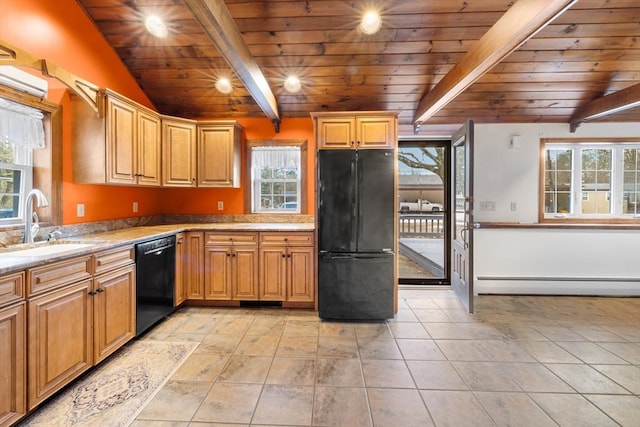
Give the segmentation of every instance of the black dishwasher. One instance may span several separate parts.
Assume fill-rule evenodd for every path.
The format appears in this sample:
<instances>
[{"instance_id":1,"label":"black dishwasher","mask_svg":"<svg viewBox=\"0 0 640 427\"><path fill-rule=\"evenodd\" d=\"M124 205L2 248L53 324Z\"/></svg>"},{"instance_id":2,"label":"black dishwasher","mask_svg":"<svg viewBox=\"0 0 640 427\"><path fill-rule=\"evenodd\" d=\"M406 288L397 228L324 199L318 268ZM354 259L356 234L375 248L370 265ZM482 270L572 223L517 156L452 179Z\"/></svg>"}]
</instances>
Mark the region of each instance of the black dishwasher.
<instances>
[{"instance_id":1,"label":"black dishwasher","mask_svg":"<svg viewBox=\"0 0 640 427\"><path fill-rule=\"evenodd\" d=\"M170 236L147 241L136 245L136 335L140 335L153 325L173 311L175 271L175 236Z\"/></svg>"}]
</instances>

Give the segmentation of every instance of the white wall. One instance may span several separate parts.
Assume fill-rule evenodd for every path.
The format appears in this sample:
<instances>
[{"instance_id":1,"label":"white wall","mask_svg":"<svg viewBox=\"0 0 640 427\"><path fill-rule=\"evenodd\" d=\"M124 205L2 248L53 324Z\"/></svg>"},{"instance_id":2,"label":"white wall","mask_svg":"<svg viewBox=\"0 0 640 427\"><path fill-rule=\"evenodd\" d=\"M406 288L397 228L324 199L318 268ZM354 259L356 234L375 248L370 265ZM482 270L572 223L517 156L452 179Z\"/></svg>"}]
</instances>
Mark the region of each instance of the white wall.
<instances>
[{"instance_id":1,"label":"white wall","mask_svg":"<svg viewBox=\"0 0 640 427\"><path fill-rule=\"evenodd\" d=\"M474 284L477 293L511 293L640 295L640 230L586 229L487 228L474 230ZM474 165L474 197L475 222L505 222L538 223L539 152L540 138L616 137L640 137L640 123L621 123L591 124L587 123L580 126L575 133L570 133L568 124L511 124L489 125L477 124L475 128ZM520 135L520 147L511 148L510 143L512 135ZM488 205L496 206L494 210L482 209Z\"/></svg>"}]
</instances>

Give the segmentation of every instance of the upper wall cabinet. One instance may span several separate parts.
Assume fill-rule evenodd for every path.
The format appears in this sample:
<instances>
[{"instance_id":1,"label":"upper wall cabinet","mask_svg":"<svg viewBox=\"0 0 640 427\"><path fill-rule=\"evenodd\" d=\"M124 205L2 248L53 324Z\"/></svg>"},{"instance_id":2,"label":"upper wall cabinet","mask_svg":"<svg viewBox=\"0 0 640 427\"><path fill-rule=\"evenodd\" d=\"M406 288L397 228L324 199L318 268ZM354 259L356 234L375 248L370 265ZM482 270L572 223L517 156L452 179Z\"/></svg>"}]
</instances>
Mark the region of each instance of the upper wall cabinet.
<instances>
[{"instance_id":1,"label":"upper wall cabinet","mask_svg":"<svg viewBox=\"0 0 640 427\"><path fill-rule=\"evenodd\" d=\"M241 150L242 128L234 121L198 121L197 130L198 159L197 163L198 175L198 187L220 187L239 188L241 183Z\"/></svg>"},{"instance_id":2,"label":"upper wall cabinet","mask_svg":"<svg viewBox=\"0 0 640 427\"><path fill-rule=\"evenodd\" d=\"M392 148L396 147L397 135L397 112L373 111L369 112L346 112L324 113L312 113L315 127L317 149L373 149Z\"/></svg>"},{"instance_id":3,"label":"upper wall cabinet","mask_svg":"<svg viewBox=\"0 0 640 427\"><path fill-rule=\"evenodd\" d=\"M163 186L182 187L196 187L196 128L197 122L193 120L162 116L162 146L163 154L162 156Z\"/></svg>"},{"instance_id":4,"label":"upper wall cabinet","mask_svg":"<svg viewBox=\"0 0 640 427\"><path fill-rule=\"evenodd\" d=\"M73 171L74 181L83 183L161 186L160 119L158 114L106 88L99 93L99 101L104 112L104 117L98 117L80 97L72 96L73 133Z\"/></svg>"}]
</instances>

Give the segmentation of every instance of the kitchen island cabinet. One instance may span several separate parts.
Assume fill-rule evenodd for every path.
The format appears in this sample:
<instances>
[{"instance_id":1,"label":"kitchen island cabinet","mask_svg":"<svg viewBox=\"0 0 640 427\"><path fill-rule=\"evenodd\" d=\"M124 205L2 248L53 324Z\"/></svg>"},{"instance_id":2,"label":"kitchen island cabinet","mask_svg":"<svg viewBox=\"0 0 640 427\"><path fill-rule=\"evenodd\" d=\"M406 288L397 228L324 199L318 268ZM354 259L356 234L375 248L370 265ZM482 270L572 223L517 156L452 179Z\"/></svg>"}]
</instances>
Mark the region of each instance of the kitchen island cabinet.
<instances>
[{"instance_id":1,"label":"kitchen island cabinet","mask_svg":"<svg viewBox=\"0 0 640 427\"><path fill-rule=\"evenodd\" d=\"M351 112L311 113L314 120L317 149L382 149L395 148L397 144L397 113L393 112L376 111L366 112Z\"/></svg>"}]
</instances>

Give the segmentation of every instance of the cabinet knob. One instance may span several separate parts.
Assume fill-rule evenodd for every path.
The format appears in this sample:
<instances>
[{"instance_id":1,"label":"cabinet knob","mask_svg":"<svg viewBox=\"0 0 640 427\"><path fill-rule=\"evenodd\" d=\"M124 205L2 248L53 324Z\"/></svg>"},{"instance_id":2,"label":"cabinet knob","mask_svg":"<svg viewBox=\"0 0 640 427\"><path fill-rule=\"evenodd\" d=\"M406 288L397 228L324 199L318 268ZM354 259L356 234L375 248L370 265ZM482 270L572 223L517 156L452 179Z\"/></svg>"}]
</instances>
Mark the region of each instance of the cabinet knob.
<instances>
[{"instance_id":1,"label":"cabinet knob","mask_svg":"<svg viewBox=\"0 0 640 427\"><path fill-rule=\"evenodd\" d=\"M291 258L291 254L287 254L287 258Z\"/></svg>"},{"instance_id":2,"label":"cabinet knob","mask_svg":"<svg viewBox=\"0 0 640 427\"><path fill-rule=\"evenodd\" d=\"M237 254L233 253L232 252L231 257L236 257L236 255Z\"/></svg>"},{"instance_id":3,"label":"cabinet knob","mask_svg":"<svg viewBox=\"0 0 640 427\"><path fill-rule=\"evenodd\" d=\"M226 254L227 257L230 257L231 255L228 251Z\"/></svg>"},{"instance_id":4,"label":"cabinet knob","mask_svg":"<svg viewBox=\"0 0 640 427\"><path fill-rule=\"evenodd\" d=\"M88 294L91 295L95 295L99 292L95 291L89 291Z\"/></svg>"},{"instance_id":5,"label":"cabinet knob","mask_svg":"<svg viewBox=\"0 0 640 427\"><path fill-rule=\"evenodd\" d=\"M287 256L283 253L281 254L282 258L285 258Z\"/></svg>"},{"instance_id":6,"label":"cabinet knob","mask_svg":"<svg viewBox=\"0 0 640 427\"><path fill-rule=\"evenodd\" d=\"M286 236L284 239L285 242L288 242L288 238Z\"/></svg>"}]
</instances>

